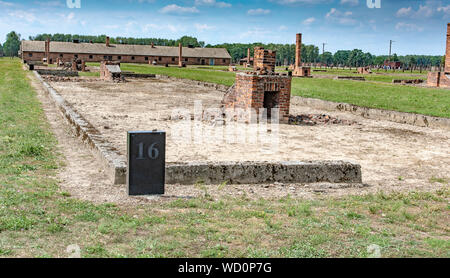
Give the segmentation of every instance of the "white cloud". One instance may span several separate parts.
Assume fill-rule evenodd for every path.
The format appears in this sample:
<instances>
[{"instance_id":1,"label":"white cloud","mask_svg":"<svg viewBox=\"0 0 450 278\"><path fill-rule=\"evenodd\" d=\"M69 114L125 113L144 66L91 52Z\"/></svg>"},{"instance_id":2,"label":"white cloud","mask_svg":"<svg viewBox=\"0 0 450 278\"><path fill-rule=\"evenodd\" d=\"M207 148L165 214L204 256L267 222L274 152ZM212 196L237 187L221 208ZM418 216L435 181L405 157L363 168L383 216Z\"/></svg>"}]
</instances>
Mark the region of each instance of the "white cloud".
<instances>
[{"instance_id":1,"label":"white cloud","mask_svg":"<svg viewBox=\"0 0 450 278\"><path fill-rule=\"evenodd\" d=\"M284 5L299 4L319 4L330 3L334 1L332 0L270 0L270 2L273 2Z\"/></svg>"},{"instance_id":2,"label":"white cloud","mask_svg":"<svg viewBox=\"0 0 450 278\"><path fill-rule=\"evenodd\" d=\"M408 31L421 32L425 29L422 27L420 27L415 24L409 23L400 22L395 26L396 30L401 31Z\"/></svg>"},{"instance_id":3,"label":"white cloud","mask_svg":"<svg viewBox=\"0 0 450 278\"><path fill-rule=\"evenodd\" d=\"M222 2L218 2L215 0L195 0L195 5L199 5L198 6L202 5L209 6L213 6L221 8L228 8L232 6L230 3Z\"/></svg>"},{"instance_id":4,"label":"white cloud","mask_svg":"<svg viewBox=\"0 0 450 278\"><path fill-rule=\"evenodd\" d=\"M213 26L211 26L207 24L201 24L197 23L194 25L198 32L202 32L215 29L215 27Z\"/></svg>"},{"instance_id":5,"label":"white cloud","mask_svg":"<svg viewBox=\"0 0 450 278\"><path fill-rule=\"evenodd\" d=\"M341 0L340 3L342 5L357 6L359 4L359 0Z\"/></svg>"},{"instance_id":6,"label":"white cloud","mask_svg":"<svg viewBox=\"0 0 450 278\"><path fill-rule=\"evenodd\" d=\"M356 20L352 18L353 14L351 11L343 12L340 11L334 8L333 8L326 14L325 18L330 21L333 22L343 25L353 25L357 24L357 21Z\"/></svg>"},{"instance_id":7,"label":"white cloud","mask_svg":"<svg viewBox=\"0 0 450 278\"><path fill-rule=\"evenodd\" d=\"M14 6L14 4L9 2L2 1L0 0L0 6L8 6L9 7Z\"/></svg>"},{"instance_id":8,"label":"white cloud","mask_svg":"<svg viewBox=\"0 0 450 278\"><path fill-rule=\"evenodd\" d=\"M17 10L10 12L8 15L14 18L16 18L24 20L27 22L32 23L36 21L37 20L37 16L36 18L35 14L25 11L21 10Z\"/></svg>"},{"instance_id":9,"label":"white cloud","mask_svg":"<svg viewBox=\"0 0 450 278\"><path fill-rule=\"evenodd\" d=\"M411 15L412 11L412 7L407 7L409 8L402 8L398 10L396 14L398 18L399 17L405 17Z\"/></svg>"},{"instance_id":10,"label":"white cloud","mask_svg":"<svg viewBox=\"0 0 450 278\"><path fill-rule=\"evenodd\" d=\"M250 15L266 15L271 13L271 10L267 9L257 8L259 9L252 9L248 10L247 14Z\"/></svg>"},{"instance_id":11,"label":"white cloud","mask_svg":"<svg viewBox=\"0 0 450 278\"><path fill-rule=\"evenodd\" d=\"M302 22L304 26L305 25L310 25L316 21L317 20L313 17L311 17L307 19Z\"/></svg>"},{"instance_id":12,"label":"white cloud","mask_svg":"<svg viewBox=\"0 0 450 278\"><path fill-rule=\"evenodd\" d=\"M199 13L199 10L195 7L185 7L179 6L175 4L171 4L171 5L166 6L160 10L161 13L168 14L182 14L195 13Z\"/></svg>"}]
</instances>

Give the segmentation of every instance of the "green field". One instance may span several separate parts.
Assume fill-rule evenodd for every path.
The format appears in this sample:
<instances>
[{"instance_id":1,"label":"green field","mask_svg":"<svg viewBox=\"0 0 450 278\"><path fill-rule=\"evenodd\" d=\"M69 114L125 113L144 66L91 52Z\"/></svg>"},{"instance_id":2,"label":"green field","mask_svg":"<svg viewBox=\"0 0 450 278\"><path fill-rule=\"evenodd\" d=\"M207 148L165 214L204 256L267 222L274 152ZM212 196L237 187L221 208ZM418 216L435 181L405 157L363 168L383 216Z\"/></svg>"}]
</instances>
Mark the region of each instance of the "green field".
<instances>
[{"instance_id":1,"label":"green field","mask_svg":"<svg viewBox=\"0 0 450 278\"><path fill-rule=\"evenodd\" d=\"M376 82L365 82L342 80L337 80L316 78L312 79L294 78L292 86L292 94L299 96L320 99L337 102L343 102L366 107L400 111L449 118L450 116L450 90L441 89L425 88L389 84L393 80L403 76L403 72L396 75L388 75L374 76L374 78L385 79L390 82L384 83L379 80ZM206 67L192 67L187 68L169 67L168 68L134 64L123 64L122 69L126 71L133 71L139 73L151 73L220 84L230 86L234 83L235 73L223 71L223 67Z\"/></svg>"},{"instance_id":2,"label":"green field","mask_svg":"<svg viewBox=\"0 0 450 278\"><path fill-rule=\"evenodd\" d=\"M82 257L314 257L369 257L368 246L374 244L380 246L382 257L450 257L450 248L448 220L450 190L438 190L431 192L385 193L337 198L328 198L318 195L315 201L291 198L250 200L246 195L237 198L211 196L208 192L213 186L196 185L205 193L201 198L168 200L136 206L119 206L107 203L98 205L73 198L69 193L61 190L56 177L57 172L63 164L63 159L56 149L56 141L45 118L41 105L27 79L28 72L23 71L19 60L0 59L0 257L67 257L66 247L75 244L80 245ZM448 178L436 178L430 177L431 182L447 184Z\"/></svg>"}]
</instances>

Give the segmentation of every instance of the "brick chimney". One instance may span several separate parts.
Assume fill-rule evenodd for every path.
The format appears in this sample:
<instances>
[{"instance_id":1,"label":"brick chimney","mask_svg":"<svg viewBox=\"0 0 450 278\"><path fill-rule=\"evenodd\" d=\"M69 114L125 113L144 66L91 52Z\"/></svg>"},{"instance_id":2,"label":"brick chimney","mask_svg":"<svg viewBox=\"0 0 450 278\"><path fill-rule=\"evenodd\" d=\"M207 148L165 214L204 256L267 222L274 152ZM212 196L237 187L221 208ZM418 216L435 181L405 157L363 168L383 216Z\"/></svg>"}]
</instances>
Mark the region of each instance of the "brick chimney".
<instances>
[{"instance_id":1,"label":"brick chimney","mask_svg":"<svg viewBox=\"0 0 450 278\"><path fill-rule=\"evenodd\" d=\"M250 49L251 48L248 48L247 53L247 64L250 65L251 61L250 52L251 54Z\"/></svg>"},{"instance_id":2,"label":"brick chimney","mask_svg":"<svg viewBox=\"0 0 450 278\"><path fill-rule=\"evenodd\" d=\"M109 47L110 47L110 38L108 35L106 38L106 46Z\"/></svg>"},{"instance_id":3,"label":"brick chimney","mask_svg":"<svg viewBox=\"0 0 450 278\"><path fill-rule=\"evenodd\" d=\"M154 42L151 43L151 48L155 48Z\"/></svg>"},{"instance_id":4,"label":"brick chimney","mask_svg":"<svg viewBox=\"0 0 450 278\"><path fill-rule=\"evenodd\" d=\"M447 26L446 49L445 66L445 73L450 73L450 24L449 22Z\"/></svg>"},{"instance_id":5,"label":"brick chimney","mask_svg":"<svg viewBox=\"0 0 450 278\"><path fill-rule=\"evenodd\" d=\"M182 45L183 44L179 43L179 67L182 67L183 66L182 53L183 49L182 51Z\"/></svg>"},{"instance_id":6,"label":"brick chimney","mask_svg":"<svg viewBox=\"0 0 450 278\"><path fill-rule=\"evenodd\" d=\"M50 38L47 38L45 42L45 58L47 59L47 63L51 62L50 61Z\"/></svg>"},{"instance_id":7,"label":"brick chimney","mask_svg":"<svg viewBox=\"0 0 450 278\"><path fill-rule=\"evenodd\" d=\"M302 38L302 34L300 33L296 35L296 55L295 68L298 68L302 66L301 61L301 56Z\"/></svg>"}]
</instances>

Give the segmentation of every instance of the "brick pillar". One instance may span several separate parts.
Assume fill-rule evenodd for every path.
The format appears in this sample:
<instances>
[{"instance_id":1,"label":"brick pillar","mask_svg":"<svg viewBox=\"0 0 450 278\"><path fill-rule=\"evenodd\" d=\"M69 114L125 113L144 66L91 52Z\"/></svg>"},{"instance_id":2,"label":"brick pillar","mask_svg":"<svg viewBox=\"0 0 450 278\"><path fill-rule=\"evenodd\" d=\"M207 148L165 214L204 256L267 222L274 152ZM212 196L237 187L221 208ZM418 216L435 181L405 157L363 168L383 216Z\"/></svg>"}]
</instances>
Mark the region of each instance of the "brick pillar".
<instances>
[{"instance_id":1,"label":"brick pillar","mask_svg":"<svg viewBox=\"0 0 450 278\"><path fill-rule=\"evenodd\" d=\"M301 56L302 38L302 33L301 35L300 33L296 35L296 57L295 66L296 68L301 67Z\"/></svg>"},{"instance_id":2,"label":"brick pillar","mask_svg":"<svg viewBox=\"0 0 450 278\"><path fill-rule=\"evenodd\" d=\"M447 26L446 49L445 67L445 72L448 73L450 73L450 24L449 22Z\"/></svg>"},{"instance_id":3,"label":"brick pillar","mask_svg":"<svg viewBox=\"0 0 450 278\"><path fill-rule=\"evenodd\" d=\"M248 48L247 53L247 64L250 65L251 61L251 56L250 58L251 53L250 55L251 51L250 53L250 48Z\"/></svg>"},{"instance_id":4,"label":"brick pillar","mask_svg":"<svg viewBox=\"0 0 450 278\"><path fill-rule=\"evenodd\" d=\"M182 55L182 45L183 44L179 43L179 67L182 67L183 66Z\"/></svg>"},{"instance_id":5,"label":"brick pillar","mask_svg":"<svg viewBox=\"0 0 450 278\"><path fill-rule=\"evenodd\" d=\"M106 46L109 47L110 45L110 38L108 35L106 38Z\"/></svg>"},{"instance_id":6,"label":"brick pillar","mask_svg":"<svg viewBox=\"0 0 450 278\"><path fill-rule=\"evenodd\" d=\"M86 64L84 60L83 59L81 66L81 71L84 72L86 71Z\"/></svg>"}]
</instances>

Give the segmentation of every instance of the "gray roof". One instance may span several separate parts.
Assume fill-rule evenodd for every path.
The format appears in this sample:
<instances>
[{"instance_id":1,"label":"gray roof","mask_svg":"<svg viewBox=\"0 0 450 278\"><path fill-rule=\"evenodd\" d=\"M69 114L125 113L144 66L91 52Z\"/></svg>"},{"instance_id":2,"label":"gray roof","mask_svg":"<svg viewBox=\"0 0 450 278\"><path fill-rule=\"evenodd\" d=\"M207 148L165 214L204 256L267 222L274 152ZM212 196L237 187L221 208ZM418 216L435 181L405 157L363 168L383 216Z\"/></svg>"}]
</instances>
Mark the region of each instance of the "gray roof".
<instances>
[{"instance_id":1,"label":"gray roof","mask_svg":"<svg viewBox=\"0 0 450 278\"><path fill-rule=\"evenodd\" d=\"M124 55L147 56L156 56L177 57L179 54L179 47L160 46L156 46L153 48L149 45L137 45L111 44L108 48L106 44L94 43L82 43L60 42L50 42L50 52L55 53L91 54L112 55ZM225 48L191 48L183 47L183 57L200 58L208 58L231 59L231 56ZM45 52L45 41L22 41L21 48L22 52Z\"/></svg>"}]
</instances>

